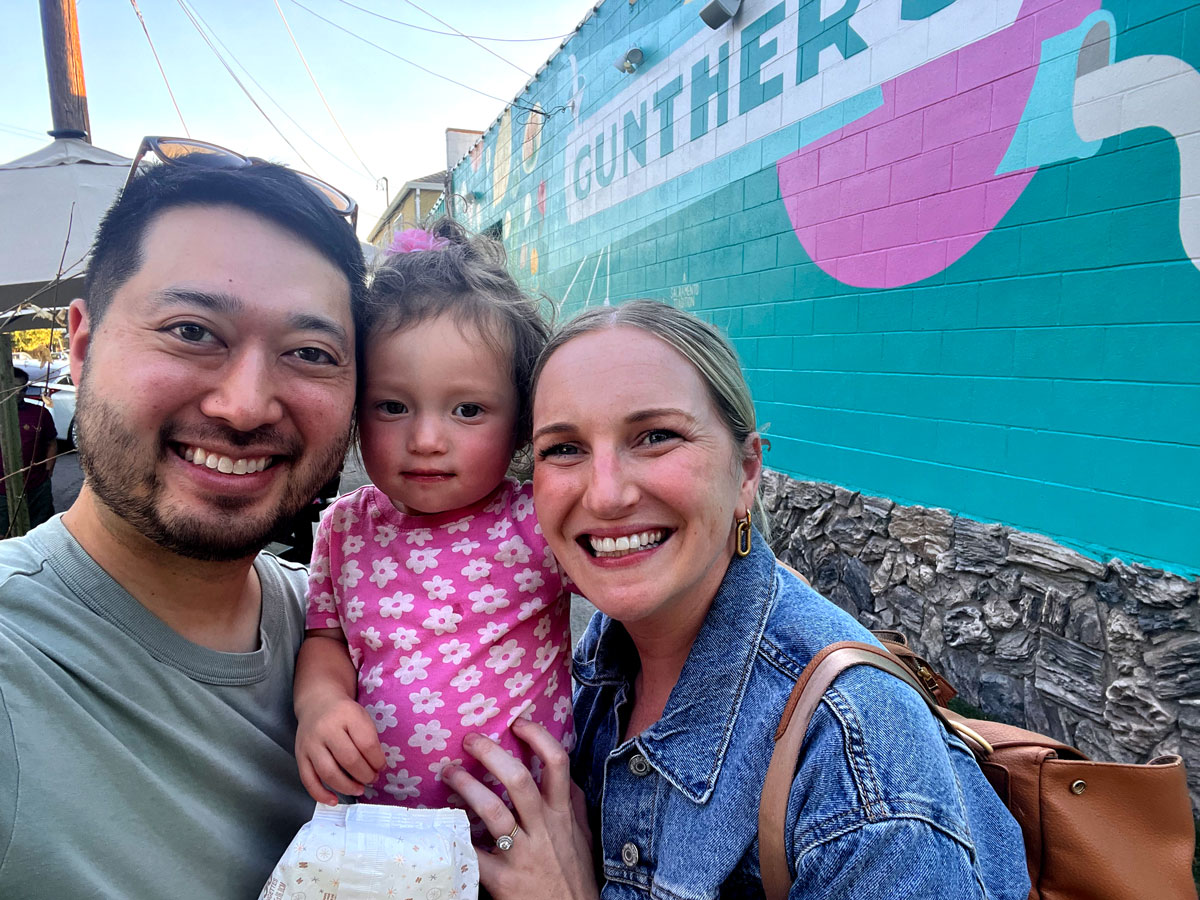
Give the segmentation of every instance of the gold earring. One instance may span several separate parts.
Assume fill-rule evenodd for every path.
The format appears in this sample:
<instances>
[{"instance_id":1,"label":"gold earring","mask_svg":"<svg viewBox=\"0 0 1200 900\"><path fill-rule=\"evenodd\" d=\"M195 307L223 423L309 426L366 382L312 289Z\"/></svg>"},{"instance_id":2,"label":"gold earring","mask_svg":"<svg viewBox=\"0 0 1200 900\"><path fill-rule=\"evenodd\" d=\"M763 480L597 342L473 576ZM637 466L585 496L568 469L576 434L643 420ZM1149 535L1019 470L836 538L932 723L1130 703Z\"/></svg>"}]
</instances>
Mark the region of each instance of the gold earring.
<instances>
[{"instance_id":1,"label":"gold earring","mask_svg":"<svg viewBox=\"0 0 1200 900\"><path fill-rule=\"evenodd\" d=\"M748 509L745 516L737 520L736 527L736 552L739 557L743 558L749 555L751 551L751 537L752 533L751 516Z\"/></svg>"}]
</instances>

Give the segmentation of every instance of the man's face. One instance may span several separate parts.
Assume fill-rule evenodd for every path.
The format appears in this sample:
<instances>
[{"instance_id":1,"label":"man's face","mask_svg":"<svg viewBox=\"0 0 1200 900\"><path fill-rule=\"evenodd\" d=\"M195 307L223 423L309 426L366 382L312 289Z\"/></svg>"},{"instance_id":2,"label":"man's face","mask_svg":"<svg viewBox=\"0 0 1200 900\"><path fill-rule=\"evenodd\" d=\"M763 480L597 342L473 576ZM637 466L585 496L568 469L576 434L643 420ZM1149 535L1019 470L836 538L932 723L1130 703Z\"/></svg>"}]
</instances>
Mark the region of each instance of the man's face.
<instances>
[{"instance_id":1,"label":"man's face","mask_svg":"<svg viewBox=\"0 0 1200 900\"><path fill-rule=\"evenodd\" d=\"M77 380L81 459L91 489L105 507L135 531L171 551L197 559L228 560L246 557L261 549L278 523L299 511L335 473L346 451L355 391L354 337L348 280L336 266L302 240L269 221L232 206L193 206L165 210L145 230L141 268L117 290L99 325L94 328L78 300L71 319L72 376Z\"/></svg>"}]
</instances>

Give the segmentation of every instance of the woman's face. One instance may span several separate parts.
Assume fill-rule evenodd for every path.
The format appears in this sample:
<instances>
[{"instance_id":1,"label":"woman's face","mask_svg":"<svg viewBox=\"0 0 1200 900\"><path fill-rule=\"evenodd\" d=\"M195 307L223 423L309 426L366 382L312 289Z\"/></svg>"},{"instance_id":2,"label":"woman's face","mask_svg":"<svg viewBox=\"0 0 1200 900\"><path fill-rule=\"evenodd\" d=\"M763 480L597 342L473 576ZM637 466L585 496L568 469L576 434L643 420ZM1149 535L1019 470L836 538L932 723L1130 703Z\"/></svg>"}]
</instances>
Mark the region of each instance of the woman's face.
<instances>
[{"instance_id":1,"label":"woman's face","mask_svg":"<svg viewBox=\"0 0 1200 900\"><path fill-rule=\"evenodd\" d=\"M534 496L540 524L555 555L582 594L608 615L623 622L670 628L703 617L733 555L735 518L751 506L762 466L757 435L748 442L748 454L736 446L694 366L665 342L637 328L621 326L576 337L556 351L543 368L534 400Z\"/></svg>"}]
</instances>

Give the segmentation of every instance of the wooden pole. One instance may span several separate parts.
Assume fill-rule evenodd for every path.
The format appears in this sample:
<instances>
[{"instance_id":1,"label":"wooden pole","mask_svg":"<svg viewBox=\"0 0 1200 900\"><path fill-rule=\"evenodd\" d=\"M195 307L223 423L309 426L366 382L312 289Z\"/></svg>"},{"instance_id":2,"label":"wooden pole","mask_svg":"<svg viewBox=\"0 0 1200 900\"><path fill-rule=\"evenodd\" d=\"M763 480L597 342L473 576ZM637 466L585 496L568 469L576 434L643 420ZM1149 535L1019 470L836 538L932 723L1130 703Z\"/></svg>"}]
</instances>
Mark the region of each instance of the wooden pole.
<instances>
[{"instance_id":1,"label":"wooden pole","mask_svg":"<svg viewBox=\"0 0 1200 900\"><path fill-rule=\"evenodd\" d=\"M90 143L90 126L78 30L78 21L75 0L40 0L43 40L50 94L53 128L49 133L54 138L77 138Z\"/></svg>"},{"instance_id":2,"label":"wooden pole","mask_svg":"<svg viewBox=\"0 0 1200 900\"><path fill-rule=\"evenodd\" d=\"M25 488L24 465L21 445L18 410L18 397L12 369L12 342L10 333L0 333L0 452L3 456L4 482L8 511L9 527L8 534L0 537L13 537L25 535L31 526Z\"/></svg>"}]
</instances>

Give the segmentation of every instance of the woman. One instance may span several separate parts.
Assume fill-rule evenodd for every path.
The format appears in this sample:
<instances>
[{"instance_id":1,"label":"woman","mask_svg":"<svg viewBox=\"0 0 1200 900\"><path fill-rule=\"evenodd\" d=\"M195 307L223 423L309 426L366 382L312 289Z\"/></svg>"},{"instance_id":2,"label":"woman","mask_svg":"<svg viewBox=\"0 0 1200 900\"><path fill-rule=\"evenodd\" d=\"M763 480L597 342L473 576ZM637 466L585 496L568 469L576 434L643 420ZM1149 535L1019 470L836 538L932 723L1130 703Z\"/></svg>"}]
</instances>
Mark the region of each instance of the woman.
<instances>
[{"instance_id":1,"label":"woman","mask_svg":"<svg viewBox=\"0 0 1200 900\"><path fill-rule=\"evenodd\" d=\"M760 793L780 713L800 671L821 648L838 640L872 640L864 629L778 564L752 520L762 462L751 397L732 350L713 328L656 301L636 301L583 313L549 342L537 370L534 404L535 503L546 538L568 575L599 610L575 652L577 744L571 767L586 801L586 826L575 825L565 753L531 722L515 726L545 764L540 791L523 767L482 736L465 744L509 790L515 814L459 768L444 775L481 817L503 850L480 854L482 883L498 898L762 897L756 833ZM787 823L791 898L976 898L1024 900L1029 890L1020 831L962 744L942 730L914 692L885 674L863 667L846 672L827 693L811 724L791 793ZM594 862L588 846L587 826L596 837Z\"/></svg>"}]
</instances>

